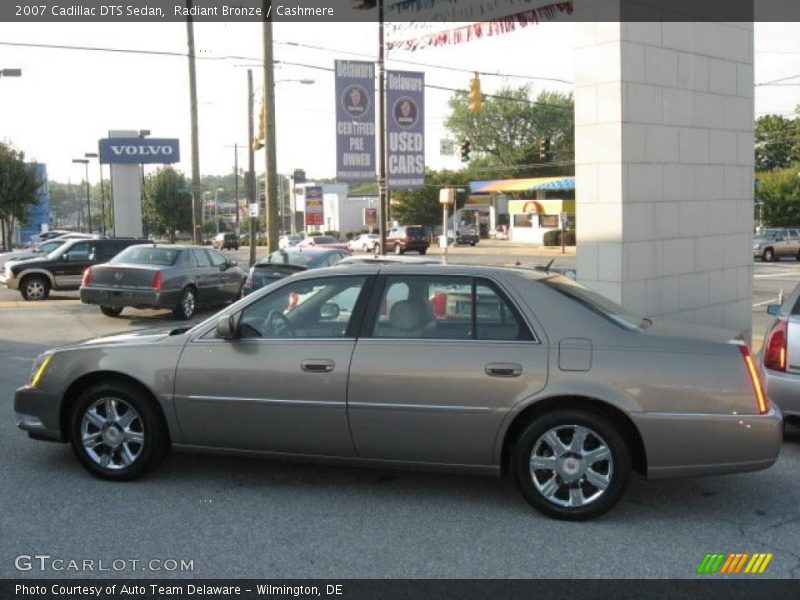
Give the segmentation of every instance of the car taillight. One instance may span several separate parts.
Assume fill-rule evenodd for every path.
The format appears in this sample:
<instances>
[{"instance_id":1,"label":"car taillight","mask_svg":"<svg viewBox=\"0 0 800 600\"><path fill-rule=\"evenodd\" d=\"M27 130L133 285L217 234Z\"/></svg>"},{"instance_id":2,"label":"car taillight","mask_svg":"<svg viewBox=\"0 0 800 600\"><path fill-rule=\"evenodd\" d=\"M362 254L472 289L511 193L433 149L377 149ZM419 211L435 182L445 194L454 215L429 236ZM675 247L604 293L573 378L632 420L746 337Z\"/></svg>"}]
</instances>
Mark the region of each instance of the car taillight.
<instances>
[{"instance_id":1,"label":"car taillight","mask_svg":"<svg viewBox=\"0 0 800 600\"><path fill-rule=\"evenodd\" d=\"M161 271L156 271L153 276L151 286L156 291L161 291L163 287L163 277Z\"/></svg>"},{"instance_id":2,"label":"car taillight","mask_svg":"<svg viewBox=\"0 0 800 600\"><path fill-rule=\"evenodd\" d=\"M788 326L787 321L778 318L773 325L768 335L763 356L764 366L772 370L782 371L786 371L787 341L787 334Z\"/></svg>"},{"instance_id":3,"label":"car taillight","mask_svg":"<svg viewBox=\"0 0 800 600\"><path fill-rule=\"evenodd\" d=\"M82 286L86 286L90 285L92 280L91 267L88 267L84 270L81 284Z\"/></svg>"},{"instance_id":4,"label":"car taillight","mask_svg":"<svg viewBox=\"0 0 800 600\"><path fill-rule=\"evenodd\" d=\"M764 414L768 412L769 408L769 402L764 391L760 377L753 360L748 347L743 344L738 346L741 353L754 391L756 404L759 414Z\"/></svg>"},{"instance_id":5,"label":"car taillight","mask_svg":"<svg viewBox=\"0 0 800 600\"><path fill-rule=\"evenodd\" d=\"M245 281L244 283L244 287L251 288L253 287L253 283L252 276L248 276Z\"/></svg>"}]
</instances>

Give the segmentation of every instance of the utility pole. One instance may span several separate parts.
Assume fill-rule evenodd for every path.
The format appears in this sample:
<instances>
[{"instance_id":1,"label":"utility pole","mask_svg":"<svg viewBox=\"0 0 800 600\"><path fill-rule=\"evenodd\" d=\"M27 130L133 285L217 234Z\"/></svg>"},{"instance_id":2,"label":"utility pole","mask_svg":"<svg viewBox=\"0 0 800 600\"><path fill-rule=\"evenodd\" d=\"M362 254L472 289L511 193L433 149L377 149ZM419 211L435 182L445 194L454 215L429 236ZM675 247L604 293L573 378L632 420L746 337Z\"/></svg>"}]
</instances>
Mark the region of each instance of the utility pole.
<instances>
[{"instance_id":1,"label":"utility pole","mask_svg":"<svg viewBox=\"0 0 800 600\"><path fill-rule=\"evenodd\" d=\"M275 108L274 87L273 40L271 18L266 18L263 23L264 65L265 131L265 161L266 165L265 178L268 248L269 253L278 250L278 196L277 181L276 148ZM269 15L269 0L263 0L263 15Z\"/></svg>"},{"instance_id":2,"label":"utility pole","mask_svg":"<svg viewBox=\"0 0 800 600\"><path fill-rule=\"evenodd\" d=\"M384 38L384 0L377 0L378 12L379 43L378 62L378 110L379 132L378 137L379 171L378 179L379 195L380 243L380 254L386 255L386 241L389 211L388 198L388 184L386 174L386 151L385 144L386 126L385 103L385 61Z\"/></svg>"},{"instance_id":3,"label":"utility pole","mask_svg":"<svg viewBox=\"0 0 800 600\"><path fill-rule=\"evenodd\" d=\"M254 111L254 97L252 69L247 69L248 95L248 172L247 179L248 209L254 203L258 203L255 187L255 160L253 142L254 144L254 123L253 119ZM255 263L256 257L256 217L250 213L250 225L249 229L250 239L250 248L249 263L251 267Z\"/></svg>"},{"instance_id":4,"label":"utility pole","mask_svg":"<svg viewBox=\"0 0 800 600\"><path fill-rule=\"evenodd\" d=\"M234 147L235 154L234 167L235 200L235 230L238 236L240 232L240 218L239 211L240 213L239 205L240 207L239 198L239 184L238 151L238 143L235 142Z\"/></svg>"},{"instance_id":5,"label":"utility pole","mask_svg":"<svg viewBox=\"0 0 800 600\"><path fill-rule=\"evenodd\" d=\"M202 228L201 213L199 151L199 136L195 56L195 49L192 17L187 15L187 35L189 70L190 100L191 130L192 176L192 209L194 233L194 244L202 245ZM192 0L186 0L186 8L190 13L192 6Z\"/></svg>"}]
</instances>

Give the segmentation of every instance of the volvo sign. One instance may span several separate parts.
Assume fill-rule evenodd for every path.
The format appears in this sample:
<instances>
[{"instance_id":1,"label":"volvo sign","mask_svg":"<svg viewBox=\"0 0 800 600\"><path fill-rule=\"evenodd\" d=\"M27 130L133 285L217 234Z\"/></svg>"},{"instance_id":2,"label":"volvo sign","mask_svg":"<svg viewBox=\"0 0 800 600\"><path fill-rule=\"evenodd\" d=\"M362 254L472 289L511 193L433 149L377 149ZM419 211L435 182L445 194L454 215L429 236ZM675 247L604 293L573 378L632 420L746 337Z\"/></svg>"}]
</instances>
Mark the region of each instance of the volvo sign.
<instances>
[{"instance_id":1,"label":"volvo sign","mask_svg":"<svg viewBox=\"0 0 800 600\"><path fill-rule=\"evenodd\" d=\"M122 164L162 164L179 162L180 158L179 147L179 140L171 138L135 138L107 138L99 140L100 159L101 163Z\"/></svg>"}]
</instances>

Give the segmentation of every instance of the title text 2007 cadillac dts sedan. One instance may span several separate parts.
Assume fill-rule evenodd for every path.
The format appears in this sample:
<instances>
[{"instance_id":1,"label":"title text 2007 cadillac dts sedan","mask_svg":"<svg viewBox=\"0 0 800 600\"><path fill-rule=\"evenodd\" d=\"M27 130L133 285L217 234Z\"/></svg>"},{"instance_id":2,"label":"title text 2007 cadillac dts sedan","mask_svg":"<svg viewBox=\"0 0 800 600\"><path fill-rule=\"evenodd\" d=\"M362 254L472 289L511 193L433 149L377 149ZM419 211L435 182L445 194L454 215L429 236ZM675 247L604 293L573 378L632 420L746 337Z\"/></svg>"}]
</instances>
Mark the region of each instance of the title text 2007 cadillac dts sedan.
<instances>
[{"instance_id":1,"label":"title text 2007 cadillac dts sedan","mask_svg":"<svg viewBox=\"0 0 800 600\"><path fill-rule=\"evenodd\" d=\"M16 392L15 411L19 426L35 438L70 442L80 462L94 475L115 480L135 478L159 464L170 447L370 464L511 474L526 500L545 515L574 520L592 518L610 509L623 495L633 469L652 479L766 469L776 460L782 439L782 414L766 399L747 347L728 331L644 320L564 277L541 272L486 267L395 264L339 266L300 274L277 282L231 306L192 329L113 336L51 350L36 358L29 383Z\"/></svg>"}]
</instances>

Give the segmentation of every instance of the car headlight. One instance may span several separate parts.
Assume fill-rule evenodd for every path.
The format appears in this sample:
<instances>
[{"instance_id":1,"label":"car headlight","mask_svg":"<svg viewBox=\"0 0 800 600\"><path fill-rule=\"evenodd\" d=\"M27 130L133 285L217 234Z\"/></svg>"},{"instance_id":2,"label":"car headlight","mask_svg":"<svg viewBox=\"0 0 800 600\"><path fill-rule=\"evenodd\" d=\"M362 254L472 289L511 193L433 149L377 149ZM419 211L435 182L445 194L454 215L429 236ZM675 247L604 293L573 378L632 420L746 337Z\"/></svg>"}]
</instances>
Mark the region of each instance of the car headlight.
<instances>
[{"instance_id":1,"label":"car headlight","mask_svg":"<svg viewBox=\"0 0 800 600\"><path fill-rule=\"evenodd\" d=\"M51 363L53 355L53 352L48 351L36 357L32 365L30 374L29 383L28 382L29 387L36 388L38 385L45 372Z\"/></svg>"}]
</instances>

